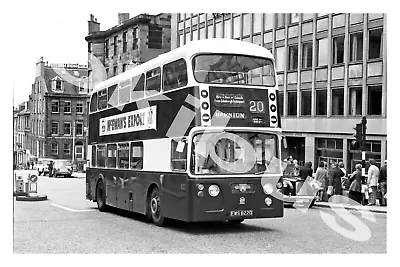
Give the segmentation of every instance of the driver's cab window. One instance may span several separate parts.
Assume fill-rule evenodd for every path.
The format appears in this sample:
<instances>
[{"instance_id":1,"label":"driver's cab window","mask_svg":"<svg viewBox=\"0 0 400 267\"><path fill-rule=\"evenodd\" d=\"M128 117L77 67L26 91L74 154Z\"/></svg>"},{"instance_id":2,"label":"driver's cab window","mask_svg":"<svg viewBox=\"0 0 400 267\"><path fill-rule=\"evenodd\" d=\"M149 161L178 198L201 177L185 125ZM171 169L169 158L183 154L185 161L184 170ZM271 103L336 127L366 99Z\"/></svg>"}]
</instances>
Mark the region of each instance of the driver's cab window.
<instances>
[{"instance_id":1,"label":"driver's cab window","mask_svg":"<svg viewBox=\"0 0 400 267\"><path fill-rule=\"evenodd\" d=\"M177 171L185 171L187 166L187 143L186 139L172 139L171 142L171 169Z\"/></svg>"}]
</instances>

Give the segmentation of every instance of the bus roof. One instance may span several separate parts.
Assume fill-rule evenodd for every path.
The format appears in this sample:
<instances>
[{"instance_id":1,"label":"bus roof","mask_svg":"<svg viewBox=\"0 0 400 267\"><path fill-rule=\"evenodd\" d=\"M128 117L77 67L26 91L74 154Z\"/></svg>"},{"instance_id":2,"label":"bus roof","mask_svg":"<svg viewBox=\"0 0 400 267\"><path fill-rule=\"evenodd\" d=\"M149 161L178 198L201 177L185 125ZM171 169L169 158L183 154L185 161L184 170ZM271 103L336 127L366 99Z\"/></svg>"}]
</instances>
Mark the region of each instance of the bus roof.
<instances>
[{"instance_id":1,"label":"bus roof","mask_svg":"<svg viewBox=\"0 0 400 267\"><path fill-rule=\"evenodd\" d=\"M268 58L273 59L273 56L269 50L261 46L251 43L237 40L221 38L215 38L211 39L204 39L190 42L185 45L158 56L140 65L134 67L116 76L97 84L92 92L92 94L103 89L136 76L161 65L183 58L188 59L195 54L202 53L207 53L240 54Z\"/></svg>"}]
</instances>

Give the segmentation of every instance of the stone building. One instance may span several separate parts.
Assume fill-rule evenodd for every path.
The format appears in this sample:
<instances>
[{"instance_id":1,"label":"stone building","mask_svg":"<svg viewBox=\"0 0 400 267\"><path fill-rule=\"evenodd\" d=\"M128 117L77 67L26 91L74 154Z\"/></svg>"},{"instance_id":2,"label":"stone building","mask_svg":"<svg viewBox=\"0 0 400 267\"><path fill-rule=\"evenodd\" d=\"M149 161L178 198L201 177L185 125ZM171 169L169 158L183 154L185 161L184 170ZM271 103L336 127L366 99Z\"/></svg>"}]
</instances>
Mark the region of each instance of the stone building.
<instances>
[{"instance_id":1,"label":"stone building","mask_svg":"<svg viewBox=\"0 0 400 267\"><path fill-rule=\"evenodd\" d=\"M181 13L172 15L171 28L171 48L173 49L195 40L209 38L231 38L254 43L270 50L275 55L279 89L278 105L282 118L282 129L287 140L288 148L283 151L283 157L291 155L302 163L312 161L314 169L320 159L331 163L343 160L348 170L353 170L356 163L361 162L361 152L351 147L355 125L361 122L362 115L367 117L367 158L375 158L379 164L387 158L387 43L386 39L387 25L387 14L339 13L280 14L222 13Z\"/></svg>"},{"instance_id":2,"label":"stone building","mask_svg":"<svg viewBox=\"0 0 400 267\"><path fill-rule=\"evenodd\" d=\"M29 139L30 137L30 112L28 108L28 101L21 103L18 108L14 110L13 115L13 148L14 146L13 153L13 161L16 166L26 166L27 162L29 162L31 157L31 152Z\"/></svg>"},{"instance_id":3,"label":"stone building","mask_svg":"<svg viewBox=\"0 0 400 267\"><path fill-rule=\"evenodd\" d=\"M163 53L170 51L171 21L171 14L161 14L155 15L141 14L129 19L129 13L118 13L118 25L104 31L100 31L100 24L94 16L90 14L90 19L88 22L88 34L85 38L88 43L89 63L88 75L90 89L99 82L123 72L130 66L142 63L154 58Z\"/></svg>"},{"instance_id":4,"label":"stone building","mask_svg":"<svg viewBox=\"0 0 400 267\"><path fill-rule=\"evenodd\" d=\"M31 141L32 154L39 158L68 159L76 163L80 164L85 161L86 155L86 136L88 105L88 97L87 66L75 64L50 64L41 58L36 65L36 76L29 99L30 105L31 134L30 143Z\"/></svg>"}]
</instances>

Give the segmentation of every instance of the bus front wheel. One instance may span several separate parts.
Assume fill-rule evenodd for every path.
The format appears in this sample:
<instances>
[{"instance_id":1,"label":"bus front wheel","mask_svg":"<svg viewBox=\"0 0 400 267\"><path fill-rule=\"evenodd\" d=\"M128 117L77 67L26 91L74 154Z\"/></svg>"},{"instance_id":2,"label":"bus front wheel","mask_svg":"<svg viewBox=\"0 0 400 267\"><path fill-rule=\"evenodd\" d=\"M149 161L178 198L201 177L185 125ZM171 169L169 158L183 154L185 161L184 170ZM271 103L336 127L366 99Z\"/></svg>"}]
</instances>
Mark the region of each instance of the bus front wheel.
<instances>
[{"instance_id":1,"label":"bus front wheel","mask_svg":"<svg viewBox=\"0 0 400 267\"><path fill-rule=\"evenodd\" d=\"M165 219L161 211L161 204L160 193L158 188L154 188L151 193L149 200L150 201L148 207L149 205L149 213L154 224L161 227L162 226L165 224Z\"/></svg>"},{"instance_id":2,"label":"bus front wheel","mask_svg":"<svg viewBox=\"0 0 400 267\"><path fill-rule=\"evenodd\" d=\"M106 196L105 191L104 184L102 180L100 180L97 185L96 192L96 198L97 204L99 211L103 212L107 210L106 200L105 202Z\"/></svg>"}]
</instances>

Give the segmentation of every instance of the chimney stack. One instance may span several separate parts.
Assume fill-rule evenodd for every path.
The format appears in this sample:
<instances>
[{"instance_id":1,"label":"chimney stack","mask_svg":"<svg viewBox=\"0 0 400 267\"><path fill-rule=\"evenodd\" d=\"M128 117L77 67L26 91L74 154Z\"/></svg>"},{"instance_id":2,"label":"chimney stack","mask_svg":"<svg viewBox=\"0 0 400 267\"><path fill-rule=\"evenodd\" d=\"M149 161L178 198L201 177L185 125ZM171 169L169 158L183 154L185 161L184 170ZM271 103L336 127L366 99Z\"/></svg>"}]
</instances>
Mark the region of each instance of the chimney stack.
<instances>
[{"instance_id":1,"label":"chimney stack","mask_svg":"<svg viewBox=\"0 0 400 267\"><path fill-rule=\"evenodd\" d=\"M97 22L97 18L94 17L93 14L90 14L90 20L88 22L88 30L89 34L100 31L100 23Z\"/></svg>"},{"instance_id":2,"label":"chimney stack","mask_svg":"<svg viewBox=\"0 0 400 267\"><path fill-rule=\"evenodd\" d=\"M124 23L125 21L129 20L129 13L118 13L118 25L120 25Z\"/></svg>"}]
</instances>

